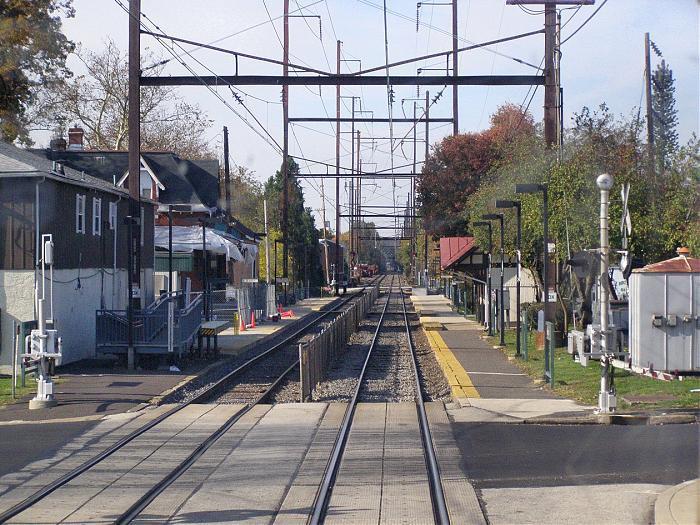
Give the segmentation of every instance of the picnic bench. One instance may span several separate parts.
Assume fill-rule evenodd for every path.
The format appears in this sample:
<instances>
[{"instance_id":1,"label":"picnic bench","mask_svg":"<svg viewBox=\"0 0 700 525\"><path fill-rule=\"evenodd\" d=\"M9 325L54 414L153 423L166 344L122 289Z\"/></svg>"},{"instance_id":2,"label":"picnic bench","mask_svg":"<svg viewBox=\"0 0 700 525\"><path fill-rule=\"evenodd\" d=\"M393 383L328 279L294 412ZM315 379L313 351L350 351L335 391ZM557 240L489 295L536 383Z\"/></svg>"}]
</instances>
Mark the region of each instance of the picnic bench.
<instances>
[{"instance_id":1,"label":"picnic bench","mask_svg":"<svg viewBox=\"0 0 700 525\"><path fill-rule=\"evenodd\" d=\"M218 334L227 329L232 324L228 321L206 321L201 324L198 334L198 351L201 357L202 353L202 342L203 338L206 338L206 354L211 354L211 339L213 336L214 342L214 346L213 351L215 355L218 355Z\"/></svg>"}]
</instances>

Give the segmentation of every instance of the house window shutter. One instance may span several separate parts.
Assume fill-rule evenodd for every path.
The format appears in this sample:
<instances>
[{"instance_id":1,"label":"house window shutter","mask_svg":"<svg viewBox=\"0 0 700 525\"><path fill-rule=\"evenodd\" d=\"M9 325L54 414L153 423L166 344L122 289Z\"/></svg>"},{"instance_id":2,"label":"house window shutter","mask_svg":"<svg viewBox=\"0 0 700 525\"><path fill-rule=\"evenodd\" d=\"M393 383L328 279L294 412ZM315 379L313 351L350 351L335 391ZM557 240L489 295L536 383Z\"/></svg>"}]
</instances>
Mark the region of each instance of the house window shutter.
<instances>
[{"instance_id":1,"label":"house window shutter","mask_svg":"<svg viewBox=\"0 0 700 525\"><path fill-rule=\"evenodd\" d=\"M117 223L117 202L109 202L109 226L110 230L115 230Z\"/></svg>"},{"instance_id":2,"label":"house window shutter","mask_svg":"<svg viewBox=\"0 0 700 525\"><path fill-rule=\"evenodd\" d=\"M93 197L93 218L92 231L93 235L100 236L102 228L101 209L101 199Z\"/></svg>"},{"instance_id":3,"label":"house window shutter","mask_svg":"<svg viewBox=\"0 0 700 525\"><path fill-rule=\"evenodd\" d=\"M85 205L86 199L85 195L76 194L76 233L85 234Z\"/></svg>"}]
</instances>

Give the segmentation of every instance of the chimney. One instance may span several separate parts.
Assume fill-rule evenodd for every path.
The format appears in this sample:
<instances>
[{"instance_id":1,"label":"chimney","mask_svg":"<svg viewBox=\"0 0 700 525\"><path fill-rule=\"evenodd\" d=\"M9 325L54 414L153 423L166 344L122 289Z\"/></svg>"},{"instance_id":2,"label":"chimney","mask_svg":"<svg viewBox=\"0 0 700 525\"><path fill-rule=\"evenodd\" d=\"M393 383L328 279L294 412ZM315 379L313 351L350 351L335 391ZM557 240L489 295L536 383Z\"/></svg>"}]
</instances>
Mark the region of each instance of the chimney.
<instances>
[{"instance_id":1,"label":"chimney","mask_svg":"<svg viewBox=\"0 0 700 525\"><path fill-rule=\"evenodd\" d=\"M689 248L685 247L679 247L676 251L678 256L681 257L686 257L686 258L690 256L690 252Z\"/></svg>"},{"instance_id":2,"label":"chimney","mask_svg":"<svg viewBox=\"0 0 700 525\"><path fill-rule=\"evenodd\" d=\"M74 127L68 129L68 150L83 150L83 141L84 133L83 129L74 124Z\"/></svg>"},{"instance_id":3,"label":"chimney","mask_svg":"<svg viewBox=\"0 0 700 525\"><path fill-rule=\"evenodd\" d=\"M61 137L57 137L59 138L55 138L51 139L50 144L50 149L56 151L65 151L67 146L66 140Z\"/></svg>"}]
</instances>

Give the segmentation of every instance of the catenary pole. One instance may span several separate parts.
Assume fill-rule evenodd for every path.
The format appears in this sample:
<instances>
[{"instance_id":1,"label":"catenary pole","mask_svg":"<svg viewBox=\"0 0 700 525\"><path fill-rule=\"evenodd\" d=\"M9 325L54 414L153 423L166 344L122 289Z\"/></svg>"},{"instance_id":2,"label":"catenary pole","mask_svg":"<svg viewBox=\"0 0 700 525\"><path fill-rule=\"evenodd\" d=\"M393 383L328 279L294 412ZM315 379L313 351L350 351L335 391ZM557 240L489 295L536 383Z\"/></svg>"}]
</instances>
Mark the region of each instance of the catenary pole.
<instances>
[{"instance_id":1,"label":"catenary pole","mask_svg":"<svg viewBox=\"0 0 700 525\"><path fill-rule=\"evenodd\" d=\"M457 0L452 0L452 22L453 66L453 70L452 72L454 77L458 77L458 63L459 59L458 54L458 17ZM458 124L459 118L458 111L459 113L458 95L459 97L458 84L453 84L453 135L457 135L459 132L459 126Z\"/></svg>"},{"instance_id":2,"label":"catenary pole","mask_svg":"<svg viewBox=\"0 0 700 525\"><path fill-rule=\"evenodd\" d=\"M129 221L128 236L129 266L128 275L129 285L127 305L128 319L128 331L127 364L129 370L133 370L135 366L135 359L133 315L135 305L134 293L140 285L140 277L137 271L140 261L140 242L136 242L133 226L133 220L140 215L140 91L140 28L141 6L140 0L129 0L129 27L128 100L128 155Z\"/></svg>"},{"instance_id":3,"label":"catenary pole","mask_svg":"<svg viewBox=\"0 0 700 525\"><path fill-rule=\"evenodd\" d=\"M336 84L336 142L335 146L336 160L335 200L336 206L336 231L335 237L336 241L335 254L335 268L334 272L335 286L335 295L339 294L340 267L341 261L340 253L341 249L340 240L340 231L341 227L340 218L340 129L340 97L341 95L340 84ZM337 73L340 74L341 46L341 41L337 40Z\"/></svg>"},{"instance_id":4,"label":"catenary pole","mask_svg":"<svg viewBox=\"0 0 700 525\"><path fill-rule=\"evenodd\" d=\"M289 226L288 219L289 187L288 142L289 144L289 116L288 112L289 98L289 86L286 82L289 72L289 0L284 0L283 45L283 75L285 78L285 83L282 88L283 130L283 144L282 167L283 188L282 211L282 230L283 252L283 277L288 277L288 230ZM286 301L286 284L285 286L285 303Z\"/></svg>"},{"instance_id":5,"label":"catenary pole","mask_svg":"<svg viewBox=\"0 0 700 525\"><path fill-rule=\"evenodd\" d=\"M232 216L231 189L229 158L229 149L228 130L225 125L223 128L224 152L224 177L225 189L226 211L229 216L229 221Z\"/></svg>"}]
</instances>

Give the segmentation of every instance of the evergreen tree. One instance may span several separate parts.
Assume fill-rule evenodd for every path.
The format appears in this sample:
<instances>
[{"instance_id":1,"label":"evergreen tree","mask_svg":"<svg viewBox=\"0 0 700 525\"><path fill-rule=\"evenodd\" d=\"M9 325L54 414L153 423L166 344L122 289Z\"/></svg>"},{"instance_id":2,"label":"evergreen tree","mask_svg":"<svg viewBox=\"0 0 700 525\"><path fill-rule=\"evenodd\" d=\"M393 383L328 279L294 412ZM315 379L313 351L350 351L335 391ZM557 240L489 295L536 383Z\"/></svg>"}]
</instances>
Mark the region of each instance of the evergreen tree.
<instances>
[{"instance_id":1,"label":"evergreen tree","mask_svg":"<svg viewBox=\"0 0 700 525\"><path fill-rule=\"evenodd\" d=\"M672 70L663 59L652 76L652 105L654 118L656 159L661 170L665 170L669 168L671 155L678 150L678 134L676 130L678 122L677 111L675 104L675 81Z\"/></svg>"},{"instance_id":2,"label":"evergreen tree","mask_svg":"<svg viewBox=\"0 0 700 525\"><path fill-rule=\"evenodd\" d=\"M61 16L69 17L73 16L72 0L15 0L0 2L0 139L9 142L17 140L30 145L29 125L46 117L36 106L42 89L49 89L71 74L66 67L66 57L74 50L74 44L68 40L62 32Z\"/></svg>"}]
</instances>

